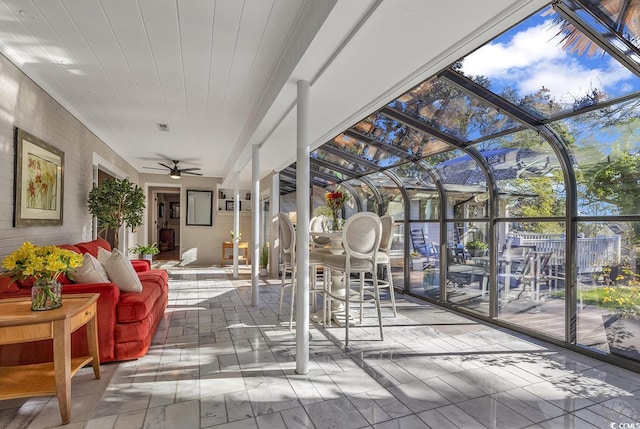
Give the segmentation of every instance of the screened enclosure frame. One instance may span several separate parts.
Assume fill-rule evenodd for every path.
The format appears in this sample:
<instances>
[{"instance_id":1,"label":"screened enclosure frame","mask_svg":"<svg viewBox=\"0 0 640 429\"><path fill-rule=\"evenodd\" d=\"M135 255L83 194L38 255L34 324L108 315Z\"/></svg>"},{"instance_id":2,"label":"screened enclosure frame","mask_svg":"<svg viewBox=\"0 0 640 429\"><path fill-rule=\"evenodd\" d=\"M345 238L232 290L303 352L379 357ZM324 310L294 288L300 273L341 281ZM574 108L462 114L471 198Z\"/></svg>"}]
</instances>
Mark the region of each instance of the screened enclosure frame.
<instances>
[{"instance_id":1,"label":"screened enclosure frame","mask_svg":"<svg viewBox=\"0 0 640 429\"><path fill-rule=\"evenodd\" d=\"M640 210L628 215L619 213L600 215L579 212L580 183L577 173L580 168L571 135L561 135L557 128L561 121L578 119L583 115L595 114L631 101L638 101L631 112L640 118L640 84L630 87L629 93L600 98L597 94L568 110L550 107L546 113L536 114L531 107L516 104L462 72L458 61L374 112L311 153L311 186L327 189L341 187L349 192L359 212L367 206L350 182L358 181L365 185L360 191L372 198L379 216L386 212L385 199L372 176L380 173L389 179L402 200L403 214L395 222L403 227L402 244L398 258L402 263L403 292L570 348L637 370L638 363L595 351L580 343L578 330L579 256L578 225L592 223L640 223ZM564 332L560 338L500 318L505 299L501 295L499 246L504 234L500 228L511 223L545 225L559 225L563 230L558 235L566 250L563 261L564 303ZM503 205L510 201L531 197L505 188L504 179L496 176L495 163L484 156L492 146L516 149L523 146L507 146L501 139L523 134L528 131L539 137L556 163L557 181L557 193L562 215L506 215ZM484 312L447 301L448 266L446 262L452 246L461 244L450 241L451 225L480 222L488 230L488 309ZM588 42L609 55L634 76L640 79L640 50L618 30L604 12L586 0L562 0L550 6L568 26L588 38ZM439 293L436 297L417 294L412 289L410 225L418 223L438 224L440 262L437 268ZM434 112L437 108L417 98L431 90L459 95L457 112L476 109L478 114L497 121L473 133L454 135ZM467 156L478 171L473 183L454 186L446 181L442 168L446 155L456 151ZM412 215L411 191L418 188L435 193L439 199L438 219L423 219ZM473 194L488 193L487 214L480 217L455 216L455 198ZM296 172L294 164L280 172L282 196L294 192ZM403 168L411 175L411 181L394 171ZM607 29L604 34L590 24L590 20ZM414 102L418 113L403 107ZM513 180L524 180L519 171ZM636 156L640 156L640 145L636 144ZM340 165L326 158L340 159ZM510 292L504 283L502 294Z\"/></svg>"}]
</instances>

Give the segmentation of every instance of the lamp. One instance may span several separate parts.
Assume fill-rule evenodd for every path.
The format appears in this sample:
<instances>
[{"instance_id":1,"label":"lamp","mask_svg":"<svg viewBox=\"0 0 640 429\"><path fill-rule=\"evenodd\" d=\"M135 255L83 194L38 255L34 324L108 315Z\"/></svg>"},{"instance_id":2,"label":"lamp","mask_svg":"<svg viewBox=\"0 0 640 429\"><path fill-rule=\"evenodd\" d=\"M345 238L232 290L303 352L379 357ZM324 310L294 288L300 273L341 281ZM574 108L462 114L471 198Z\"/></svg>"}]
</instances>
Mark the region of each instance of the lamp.
<instances>
[{"instance_id":1,"label":"lamp","mask_svg":"<svg viewBox=\"0 0 640 429\"><path fill-rule=\"evenodd\" d=\"M181 175L180 176L180 171L176 169L172 169L170 173L170 177L173 179L180 179Z\"/></svg>"}]
</instances>

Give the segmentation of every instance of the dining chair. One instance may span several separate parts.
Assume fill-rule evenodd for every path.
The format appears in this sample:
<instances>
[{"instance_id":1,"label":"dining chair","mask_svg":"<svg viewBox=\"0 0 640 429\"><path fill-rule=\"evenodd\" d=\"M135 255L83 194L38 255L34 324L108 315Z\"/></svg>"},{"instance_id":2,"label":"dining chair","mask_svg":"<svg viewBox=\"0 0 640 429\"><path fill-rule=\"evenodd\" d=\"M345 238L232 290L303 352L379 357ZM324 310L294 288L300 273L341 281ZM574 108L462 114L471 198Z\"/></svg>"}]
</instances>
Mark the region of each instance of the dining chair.
<instances>
[{"instance_id":1,"label":"dining chair","mask_svg":"<svg viewBox=\"0 0 640 429\"><path fill-rule=\"evenodd\" d=\"M291 288L291 299L289 329L291 329L293 321L293 297L296 280L295 245L296 239L295 234L295 230L291 221L284 213L278 213L278 220L280 236L280 245L282 265L281 276L281 287L277 315L280 319L281 310L285 288ZM286 280L288 272L291 277L291 282L287 285Z\"/></svg>"},{"instance_id":2,"label":"dining chair","mask_svg":"<svg viewBox=\"0 0 640 429\"><path fill-rule=\"evenodd\" d=\"M374 213L368 212L361 212L352 216L345 222L342 233L344 253L340 255L328 254L324 259L325 270L331 270L344 273L344 289L334 288L334 284L328 284L325 288L325 327L329 323L326 319L327 309L331 309L331 302L335 300L344 303L345 319L345 347L349 344L350 307L351 303L359 304L361 300L368 302L374 301L377 312L381 340L383 340L383 328L380 304L379 287L377 272L377 257L381 242L382 229L380 217ZM362 292L365 287L365 276L369 272L372 279L372 289L367 289ZM357 288L353 288L350 277L352 273L360 274ZM332 283L334 275L330 275L328 282ZM362 321L362 311L359 317Z\"/></svg>"},{"instance_id":3,"label":"dining chair","mask_svg":"<svg viewBox=\"0 0 640 429\"><path fill-rule=\"evenodd\" d=\"M397 313L396 306L391 267L390 253L391 241L391 237L394 221L392 216L388 215L380 216L381 228L381 238L379 248L376 257L376 263L379 270L381 268L382 278L378 280L378 289L384 288L388 288L389 292L392 309L395 317L397 317ZM386 281L384 274L386 270ZM361 312L362 310L362 303L361 305Z\"/></svg>"},{"instance_id":4,"label":"dining chair","mask_svg":"<svg viewBox=\"0 0 640 429\"><path fill-rule=\"evenodd\" d=\"M280 318L282 304L284 296L284 292L286 288L291 288L290 302L289 328L291 331L293 324L295 296L297 286L296 277L297 273L296 254L296 231L289 217L280 212L278 216L280 235L283 266L281 280L281 288L280 292L277 316ZM313 299L312 304L314 311L317 305L317 295L324 295L324 286L318 286L317 279L317 268L323 265L324 253L313 251L309 251L309 265L311 282L309 291ZM287 284L286 279L288 272L291 277L291 282Z\"/></svg>"},{"instance_id":5,"label":"dining chair","mask_svg":"<svg viewBox=\"0 0 640 429\"><path fill-rule=\"evenodd\" d=\"M331 242L330 238L316 235L312 234L315 232L325 232L325 216L319 215L320 216L315 216L310 219L309 229L310 237L310 242L313 250L318 251L326 252L328 253Z\"/></svg>"}]
</instances>

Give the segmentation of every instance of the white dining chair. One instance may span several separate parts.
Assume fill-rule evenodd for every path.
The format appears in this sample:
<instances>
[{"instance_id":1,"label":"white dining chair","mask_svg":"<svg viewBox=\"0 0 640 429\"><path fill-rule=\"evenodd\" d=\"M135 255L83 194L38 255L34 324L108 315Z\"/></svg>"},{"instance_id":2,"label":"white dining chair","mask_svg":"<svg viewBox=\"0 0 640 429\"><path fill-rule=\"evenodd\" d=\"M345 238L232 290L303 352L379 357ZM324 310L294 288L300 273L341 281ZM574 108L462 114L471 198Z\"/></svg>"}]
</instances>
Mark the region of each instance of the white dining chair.
<instances>
[{"instance_id":1,"label":"white dining chair","mask_svg":"<svg viewBox=\"0 0 640 429\"><path fill-rule=\"evenodd\" d=\"M278 216L281 244L282 259L283 263L280 292L277 316L280 318L285 289L291 288L290 299L289 329L291 330L293 325L295 296L297 288L296 276L297 272L296 255L296 231L289 217L280 212ZM317 278L317 268L323 265L323 261L324 253L311 251L309 253L309 265L311 280L310 289L312 308L315 310L317 306L317 295L324 295L324 285L318 287ZM286 282L287 273L291 278L290 284Z\"/></svg>"},{"instance_id":2,"label":"white dining chair","mask_svg":"<svg viewBox=\"0 0 640 429\"><path fill-rule=\"evenodd\" d=\"M331 308L331 301L339 301L344 303L345 319L344 323L345 329L345 348L349 344L350 306L353 302L358 304L362 301L374 302L377 312L381 340L384 339L379 295L377 269L377 256L380 245L382 231L380 217L374 213L366 212L361 212L352 216L345 222L342 233L344 253L340 255L328 254L324 259L325 270L331 270L344 273L344 289L338 289L329 283L325 289L325 317L324 324L331 323L326 318L327 310ZM364 277L366 273L371 273L372 283L372 289L364 290L365 286ZM350 278L351 273L360 273L358 285L353 285ZM362 321L362 311L359 317ZM332 280L333 276L326 276Z\"/></svg>"},{"instance_id":3,"label":"white dining chair","mask_svg":"<svg viewBox=\"0 0 640 429\"><path fill-rule=\"evenodd\" d=\"M377 254L376 260L377 266L382 268L383 278L378 280L378 288L388 288L389 292L392 309L395 317L397 317L397 313L391 267L390 251L391 243L391 238L394 221L391 215L385 215L380 218L381 224L381 236L380 245ZM386 280L384 280L384 271L386 271Z\"/></svg>"}]
</instances>

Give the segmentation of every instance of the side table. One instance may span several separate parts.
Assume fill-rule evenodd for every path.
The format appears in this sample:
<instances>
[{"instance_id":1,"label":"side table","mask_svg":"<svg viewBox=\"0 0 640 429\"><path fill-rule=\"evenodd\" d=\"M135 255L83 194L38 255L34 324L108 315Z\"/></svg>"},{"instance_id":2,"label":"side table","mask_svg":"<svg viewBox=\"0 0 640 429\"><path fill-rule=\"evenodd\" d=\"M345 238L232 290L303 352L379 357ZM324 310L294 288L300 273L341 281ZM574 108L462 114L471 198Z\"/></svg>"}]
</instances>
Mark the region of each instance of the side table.
<instances>
[{"instance_id":1,"label":"side table","mask_svg":"<svg viewBox=\"0 0 640 429\"><path fill-rule=\"evenodd\" d=\"M227 259L233 259L233 255L226 257L226 250L228 249L233 250L233 242L229 241L222 242L222 253L221 264L224 268L226 258ZM244 258L245 264L250 265L249 254L249 243L240 241L238 244L239 254L242 250L244 253ZM239 259L243 258L239 255Z\"/></svg>"},{"instance_id":2,"label":"side table","mask_svg":"<svg viewBox=\"0 0 640 429\"><path fill-rule=\"evenodd\" d=\"M53 362L5 367L0 367L0 378L2 385L0 392L0 400L25 397L56 394L58 399L62 423L67 424L70 420L71 379L78 370L91 362L96 380L100 378L100 370L96 315L98 294L78 294L76 295L63 295L63 307L45 311L31 311L31 298L0 299L0 344L7 344L53 339ZM71 358L71 334L86 324L89 356Z\"/></svg>"}]
</instances>

